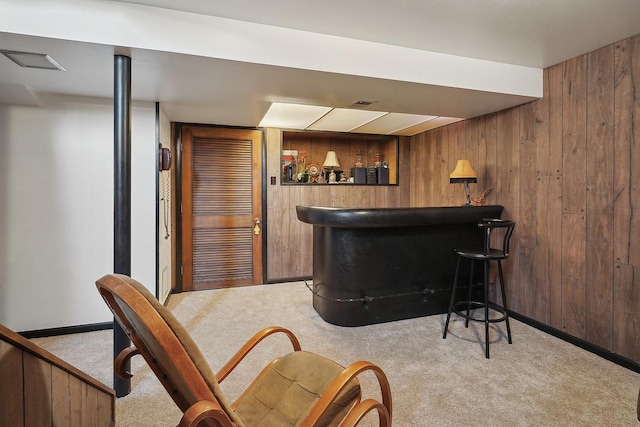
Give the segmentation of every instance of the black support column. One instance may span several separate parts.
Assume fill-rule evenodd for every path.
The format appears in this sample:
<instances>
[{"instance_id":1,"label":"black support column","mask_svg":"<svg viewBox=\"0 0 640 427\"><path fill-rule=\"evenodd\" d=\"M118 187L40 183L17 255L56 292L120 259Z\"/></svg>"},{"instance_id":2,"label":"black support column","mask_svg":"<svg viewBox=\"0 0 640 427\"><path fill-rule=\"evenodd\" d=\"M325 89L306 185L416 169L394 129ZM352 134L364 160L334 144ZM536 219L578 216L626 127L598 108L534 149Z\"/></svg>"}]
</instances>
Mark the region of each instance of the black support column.
<instances>
[{"instance_id":1,"label":"black support column","mask_svg":"<svg viewBox=\"0 0 640 427\"><path fill-rule=\"evenodd\" d=\"M115 55L114 60L114 272L131 276L131 106L131 58L121 55ZM130 340L118 323L114 321L114 361L120 352L130 346ZM131 392L131 380L118 377L114 371L113 384L117 397L123 397ZM130 371L130 363L126 362L125 371Z\"/></svg>"}]
</instances>

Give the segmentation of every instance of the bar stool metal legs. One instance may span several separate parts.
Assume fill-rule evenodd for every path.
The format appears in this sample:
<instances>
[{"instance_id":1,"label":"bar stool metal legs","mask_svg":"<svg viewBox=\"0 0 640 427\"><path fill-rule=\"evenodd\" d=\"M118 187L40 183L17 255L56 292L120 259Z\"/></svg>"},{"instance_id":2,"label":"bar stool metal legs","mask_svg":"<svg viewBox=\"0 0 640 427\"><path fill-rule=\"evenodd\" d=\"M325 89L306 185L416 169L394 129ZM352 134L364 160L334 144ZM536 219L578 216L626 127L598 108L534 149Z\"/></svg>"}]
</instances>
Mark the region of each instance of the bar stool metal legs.
<instances>
[{"instance_id":1,"label":"bar stool metal legs","mask_svg":"<svg viewBox=\"0 0 640 427\"><path fill-rule=\"evenodd\" d=\"M485 229L485 245L482 251L454 250L458 257L449 306L443 333L443 339L446 339L451 315L454 312L465 319L465 327L468 327L470 321L484 322L485 332L485 358L491 357L489 351L490 341L489 331L491 323L505 322L507 334L508 343L512 345L512 340L509 319L503 272L501 261L508 257L509 240L515 225L512 221L492 219L481 222L478 227ZM469 259L471 263L469 281L468 299L464 301L456 301L456 293L459 276L460 262L462 258ZM499 284L502 301L500 305L489 300L489 270L491 261L497 262L498 276L495 286ZM484 269L483 276L483 301L473 301L474 275L474 267L476 261L482 261ZM491 233L496 227L505 229L502 248L496 249L491 247ZM483 317L476 317L472 314L472 310L479 310L483 311ZM491 311L499 313L497 317L491 317Z\"/></svg>"}]
</instances>

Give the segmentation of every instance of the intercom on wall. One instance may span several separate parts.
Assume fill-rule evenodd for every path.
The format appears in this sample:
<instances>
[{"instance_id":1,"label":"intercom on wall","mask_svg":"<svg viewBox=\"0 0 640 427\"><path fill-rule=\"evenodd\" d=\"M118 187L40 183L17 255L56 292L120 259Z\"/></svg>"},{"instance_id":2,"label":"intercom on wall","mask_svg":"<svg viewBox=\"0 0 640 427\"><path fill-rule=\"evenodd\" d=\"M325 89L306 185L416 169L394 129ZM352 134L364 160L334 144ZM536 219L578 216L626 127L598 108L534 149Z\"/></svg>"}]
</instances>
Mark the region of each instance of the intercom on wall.
<instances>
[{"instance_id":1,"label":"intercom on wall","mask_svg":"<svg viewBox=\"0 0 640 427\"><path fill-rule=\"evenodd\" d=\"M170 148L163 148L160 144L159 151L159 170L162 171L169 170L171 167L171 153L169 149Z\"/></svg>"}]
</instances>

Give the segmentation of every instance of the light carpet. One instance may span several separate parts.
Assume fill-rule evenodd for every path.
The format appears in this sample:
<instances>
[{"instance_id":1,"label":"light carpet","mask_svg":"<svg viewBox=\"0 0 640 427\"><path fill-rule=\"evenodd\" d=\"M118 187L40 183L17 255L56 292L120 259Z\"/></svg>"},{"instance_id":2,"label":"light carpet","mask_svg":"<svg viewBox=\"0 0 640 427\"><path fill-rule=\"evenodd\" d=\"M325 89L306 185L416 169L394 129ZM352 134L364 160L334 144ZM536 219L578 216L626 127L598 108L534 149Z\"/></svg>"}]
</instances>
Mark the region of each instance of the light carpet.
<instances>
[{"instance_id":1,"label":"light carpet","mask_svg":"<svg viewBox=\"0 0 640 427\"><path fill-rule=\"evenodd\" d=\"M248 338L264 327L277 325L289 328L297 335L304 350L316 352L345 365L360 360L368 360L381 366L388 376L392 389L394 426L638 426L636 407L640 375L518 321L511 320L513 344L507 344L503 323L494 325L491 332L491 359L486 360L483 353L484 325L472 322L467 330L462 320L453 315L447 339L441 339L445 314L353 328L337 326L324 322L311 306L311 294L302 281L280 284L184 293L171 296L168 306L190 332L216 372ZM140 356L132 362L132 392L117 401L117 426L176 426L182 415ZM34 339L36 343L108 385L112 385L112 330ZM275 336L260 344L221 385L230 400L236 397L268 361L291 350L285 337ZM365 395L378 396L374 376L363 377ZM369 416L362 425L377 425Z\"/></svg>"}]
</instances>

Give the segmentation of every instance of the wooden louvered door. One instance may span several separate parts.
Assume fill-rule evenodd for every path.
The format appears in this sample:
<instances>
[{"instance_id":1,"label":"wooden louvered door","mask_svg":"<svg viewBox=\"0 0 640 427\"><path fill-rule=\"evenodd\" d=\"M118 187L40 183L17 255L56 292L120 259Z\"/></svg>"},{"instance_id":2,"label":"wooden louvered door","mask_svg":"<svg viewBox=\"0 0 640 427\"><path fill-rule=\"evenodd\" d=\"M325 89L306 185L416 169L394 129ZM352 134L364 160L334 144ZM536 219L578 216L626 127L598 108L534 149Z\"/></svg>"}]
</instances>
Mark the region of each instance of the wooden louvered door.
<instances>
[{"instance_id":1,"label":"wooden louvered door","mask_svg":"<svg viewBox=\"0 0 640 427\"><path fill-rule=\"evenodd\" d=\"M202 126L182 126L182 264L182 290L198 290L262 284L262 218L261 193L262 183L261 132L257 130L234 129Z\"/></svg>"}]
</instances>

